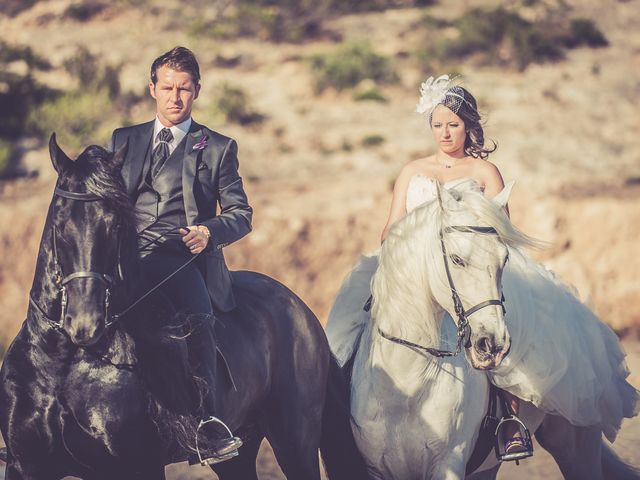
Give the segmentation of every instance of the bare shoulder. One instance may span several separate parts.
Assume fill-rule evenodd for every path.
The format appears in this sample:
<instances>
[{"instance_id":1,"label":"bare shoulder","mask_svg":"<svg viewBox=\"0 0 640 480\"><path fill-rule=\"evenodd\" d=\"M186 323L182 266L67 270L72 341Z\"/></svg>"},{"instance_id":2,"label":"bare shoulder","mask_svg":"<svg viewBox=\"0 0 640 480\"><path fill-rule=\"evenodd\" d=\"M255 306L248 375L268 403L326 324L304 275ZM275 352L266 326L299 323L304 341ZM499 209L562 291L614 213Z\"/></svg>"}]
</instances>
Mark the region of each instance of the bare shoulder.
<instances>
[{"instance_id":1,"label":"bare shoulder","mask_svg":"<svg viewBox=\"0 0 640 480\"><path fill-rule=\"evenodd\" d=\"M478 178L485 180L490 180L500 176L501 179L501 174L499 168L493 163L487 160L479 159L473 159L472 163L474 172Z\"/></svg>"},{"instance_id":2,"label":"bare shoulder","mask_svg":"<svg viewBox=\"0 0 640 480\"><path fill-rule=\"evenodd\" d=\"M424 174L425 167L424 166L424 159L419 159L415 160L412 160L408 162L403 166L396 179L394 187L394 191L405 191L412 177L418 174Z\"/></svg>"},{"instance_id":3,"label":"bare shoulder","mask_svg":"<svg viewBox=\"0 0 640 480\"><path fill-rule=\"evenodd\" d=\"M402 169L401 174L405 176L422 175L429 177L433 177L433 168L435 164L435 156L430 156L409 161Z\"/></svg>"},{"instance_id":4,"label":"bare shoulder","mask_svg":"<svg viewBox=\"0 0 640 480\"><path fill-rule=\"evenodd\" d=\"M474 162L474 177L479 180L486 193L492 196L504 187L504 182L499 169L495 164L487 160L475 159Z\"/></svg>"}]
</instances>

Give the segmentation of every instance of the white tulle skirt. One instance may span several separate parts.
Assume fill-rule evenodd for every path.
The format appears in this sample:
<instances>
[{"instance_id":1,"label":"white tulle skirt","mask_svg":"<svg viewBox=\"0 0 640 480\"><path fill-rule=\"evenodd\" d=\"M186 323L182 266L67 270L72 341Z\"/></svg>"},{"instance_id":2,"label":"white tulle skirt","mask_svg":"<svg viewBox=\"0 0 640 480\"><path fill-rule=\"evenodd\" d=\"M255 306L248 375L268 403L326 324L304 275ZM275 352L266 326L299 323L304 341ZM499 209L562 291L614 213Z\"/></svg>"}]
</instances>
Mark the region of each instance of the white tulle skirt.
<instances>
[{"instance_id":1,"label":"white tulle skirt","mask_svg":"<svg viewBox=\"0 0 640 480\"><path fill-rule=\"evenodd\" d=\"M608 439L613 442L624 418L637 415L640 408L640 397L638 391L626 381L629 372L616 334L590 311L577 297L574 291L556 278L554 274L519 252L512 250L503 275L503 285L507 313L505 318L511 338L511 351L498 368L488 373L489 380L497 386L535 405L545 412L562 416L576 426L599 425ZM378 253L361 257L342 285L329 317L327 333L332 350L342 365L350 358L363 327L369 320L369 314L363 311L363 305L370 294L370 281L378 266Z\"/></svg>"}]
</instances>

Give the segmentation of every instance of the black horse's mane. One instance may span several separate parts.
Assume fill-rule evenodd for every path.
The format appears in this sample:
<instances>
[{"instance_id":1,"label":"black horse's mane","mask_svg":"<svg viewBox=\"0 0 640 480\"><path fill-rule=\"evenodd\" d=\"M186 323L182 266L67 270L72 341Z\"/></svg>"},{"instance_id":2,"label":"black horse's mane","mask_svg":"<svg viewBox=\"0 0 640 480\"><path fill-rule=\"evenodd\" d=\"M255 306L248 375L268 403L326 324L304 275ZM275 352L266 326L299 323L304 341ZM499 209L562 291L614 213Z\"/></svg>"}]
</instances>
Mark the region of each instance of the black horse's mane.
<instances>
[{"instance_id":1,"label":"black horse's mane","mask_svg":"<svg viewBox=\"0 0 640 480\"><path fill-rule=\"evenodd\" d=\"M132 285L138 278L139 260L137 246L137 236L136 232L137 212L127 192L120 170L120 166L114 165L113 158L115 154L98 145L90 145L78 156L60 177L61 185L75 191L92 194L104 201L105 208L116 216L119 225L120 260L125 276L125 283L128 287L123 290L129 294L132 290ZM126 298L127 303L132 298Z\"/></svg>"},{"instance_id":2,"label":"black horse's mane","mask_svg":"<svg viewBox=\"0 0 640 480\"><path fill-rule=\"evenodd\" d=\"M73 169L69 173L69 180L71 184L79 183L81 188L105 201L107 205L119 219L122 225L128 229L135 231L136 219L136 213L125 187L119 168L113 165L113 153L98 145L90 145L75 160Z\"/></svg>"},{"instance_id":3,"label":"black horse's mane","mask_svg":"<svg viewBox=\"0 0 640 480\"><path fill-rule=\"evenodd\" d=\"M152 304L150 308L136 308L131 319L129 314L123 320L123 328L135 338L138 369L150 391L150 414L164 440L174 439L184 450L192 451L196 428L190 413L201 400L202 382L189 371L175 366L181 359L181 345L184 341L185 318L159 305ZM135 300L130 295L138 278L139 260L136 228L137 212L128 195L118 166L114 165L113 158L115 154L100 146L90 145L60 175L60 186L72 191L92 194L104 201L104 206L115 215L120 226L120 260L124 274L124 288L118 290L126 296L125 306ZM172 319L158 322L158 315Z\"/></svg>"}]
</instances>

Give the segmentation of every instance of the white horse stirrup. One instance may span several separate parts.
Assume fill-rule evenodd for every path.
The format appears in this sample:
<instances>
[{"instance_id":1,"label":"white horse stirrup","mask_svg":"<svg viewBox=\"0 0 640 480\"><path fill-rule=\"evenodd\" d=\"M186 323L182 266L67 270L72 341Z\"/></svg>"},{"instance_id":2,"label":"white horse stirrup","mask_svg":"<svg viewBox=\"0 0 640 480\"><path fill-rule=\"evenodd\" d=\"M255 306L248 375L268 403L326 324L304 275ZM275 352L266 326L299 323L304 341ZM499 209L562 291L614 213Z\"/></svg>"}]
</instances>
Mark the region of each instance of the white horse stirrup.
<instances>
[{"instance_id":1,"label":"white horse stirrup","mask_svg":"<svg viewBox=\"0 0 640 480\"><path fill-rule=\"evenodd\" d=\"M519 460L533 456L533 448L532 441L529 430L521 419L512 413L511 415L502 418L498 424L495 431L496 443L495 449L498 460L503 461L515 461L517 466L519 464ZM508 423L515 423L517 424L524 450L519 452L507 453L506 444L503 434L502 427Z\"/></svg>"}]
</instances>

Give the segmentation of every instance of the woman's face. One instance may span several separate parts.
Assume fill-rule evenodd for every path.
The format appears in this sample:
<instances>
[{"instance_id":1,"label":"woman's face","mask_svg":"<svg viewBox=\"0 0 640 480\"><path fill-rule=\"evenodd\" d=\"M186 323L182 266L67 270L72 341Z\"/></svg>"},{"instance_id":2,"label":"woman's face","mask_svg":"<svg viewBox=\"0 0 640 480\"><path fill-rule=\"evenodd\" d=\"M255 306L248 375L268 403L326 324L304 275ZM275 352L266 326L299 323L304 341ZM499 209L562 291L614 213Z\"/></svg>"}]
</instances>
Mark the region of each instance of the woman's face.
<instances>
[{"instance_id":1,"label":"woman's face","mask_svg":"<svg viewBox=\"0 0 640 480\"><path fill-rule=\"evenodd\" d=\"M461 118L444 105L440 104L434 110L432 117L431 128L433 136L441 151L449 155L464 154L464 146L466 137L465 124Z\"/></svg>"}]
</instances>

